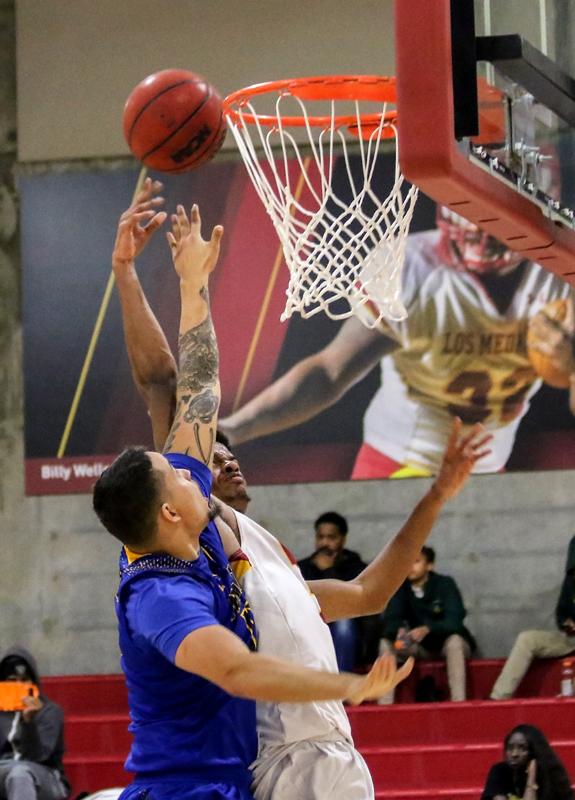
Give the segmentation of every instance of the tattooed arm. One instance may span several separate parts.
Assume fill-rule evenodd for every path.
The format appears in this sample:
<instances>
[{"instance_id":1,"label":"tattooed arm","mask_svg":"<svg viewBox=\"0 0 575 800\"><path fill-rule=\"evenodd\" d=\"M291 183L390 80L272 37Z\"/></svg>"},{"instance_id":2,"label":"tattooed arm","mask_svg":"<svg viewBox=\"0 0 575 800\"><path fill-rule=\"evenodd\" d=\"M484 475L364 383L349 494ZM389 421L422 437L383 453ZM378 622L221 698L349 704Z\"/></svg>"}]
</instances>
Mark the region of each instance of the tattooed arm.
<instances>
[{"instance_id":1,"label":"tattooed arm","mask_svg":"<svg viewBox=\"0 0 575 800\"><path fill-rule=\"evenodd\" d=\"M217 343L210 313L208 286L209 276L217 263L223 228L216 225L208 242L201 238L201 222L198 207L193 205L189 220L183 207L178 205L177 214L172 217L172 231L168 236L175 268L180 278L181 310L179 341L179 375L177 385L177 402L175 418L163 452L183 452L201 461L211 468L220 398Z\"/></svg>"}]
</instances>

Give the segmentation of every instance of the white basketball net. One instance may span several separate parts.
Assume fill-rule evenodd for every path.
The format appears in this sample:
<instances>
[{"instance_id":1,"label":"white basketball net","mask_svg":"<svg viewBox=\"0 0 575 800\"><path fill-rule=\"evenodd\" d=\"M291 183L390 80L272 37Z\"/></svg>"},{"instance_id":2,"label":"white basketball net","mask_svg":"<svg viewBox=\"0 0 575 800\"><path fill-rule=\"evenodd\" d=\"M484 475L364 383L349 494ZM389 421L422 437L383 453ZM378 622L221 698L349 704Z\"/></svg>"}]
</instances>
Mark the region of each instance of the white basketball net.
<instances>
[{"instance_id":1,"label":"white basketball net","mask_svg":"<svg viewBox=\"0 0 575 800\"><path fill-rule=\"evenodd\" d=\"M254 185L277 231L290 274L286 305L280 320L285 321L298 311L305 319L323 310L332 319L342 319L355 314L369 327L375 327L382 318L400 320L407 316L401 297L401 277L407 236L417 197L418 188L405 186L395 149L395 166L391 189L385 198L372 184L381 143L395 127L384 119L388 107L383 103L380 121L364 141L362 137L362 122L359 101L354 101L358 137L335 125L337 100L325 101L332 124L319 128L310 124L307 110L301 98L289 96L290 102L299 104L305 124L300 130L307 134L306 153L302 154L293 127L285 124L281 113L287 95L281 92L275 103L276 124L272 127L262 125L251 101L234 107L235 116L227 114L228 122ZM338 156L344 159L344 169L338 169L337 190L333 183L335 161ZM351 142L362 172L350 164L349 146ZM299 163L299 174L294 178L293 159ZM366 304L370 305L370 313L360 313ZM247 123L245 114L253 115L256 119Z\"/></svg>"}]
</instances>

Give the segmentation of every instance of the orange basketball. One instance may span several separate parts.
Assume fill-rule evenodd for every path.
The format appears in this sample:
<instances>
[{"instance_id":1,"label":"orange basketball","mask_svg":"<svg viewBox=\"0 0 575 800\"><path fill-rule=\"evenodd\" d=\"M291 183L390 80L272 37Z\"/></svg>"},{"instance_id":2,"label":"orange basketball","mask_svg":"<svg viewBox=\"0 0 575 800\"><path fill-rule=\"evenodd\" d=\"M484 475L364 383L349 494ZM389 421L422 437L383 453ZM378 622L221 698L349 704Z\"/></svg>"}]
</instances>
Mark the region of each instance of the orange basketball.
<instances>
[{"instance_id":1,"label":"orange basketball","mask_svg":"<svg viewBox=\"0 0 575 800\"><path fill-rule=\"evenodd\" d=\"M123 115L124 136L134 156L151 169L172 173L184 172L197 167L211 159L221 147L226 134L226 123L219 94L203 77L185 70L171 69L151 74L133 89L126 102Z\"/></svg>"},{"instance_id":2,"label":"orange basketball","mask_svg":"<svg viewBox=\"0 0 575 800\"><path fill-rule=\"evenodd\" d=\"M555 365L547 355L534 348L538 338L534 332L530 323L527 333L527 351L529 360L537 374L544 382L553 387L564 389L570 386L569 373L558 370ZM565 322L568 310L567 303L563 298L548 303L539 311L552 321L560 324Z\"/></svg>"}]
</instances>

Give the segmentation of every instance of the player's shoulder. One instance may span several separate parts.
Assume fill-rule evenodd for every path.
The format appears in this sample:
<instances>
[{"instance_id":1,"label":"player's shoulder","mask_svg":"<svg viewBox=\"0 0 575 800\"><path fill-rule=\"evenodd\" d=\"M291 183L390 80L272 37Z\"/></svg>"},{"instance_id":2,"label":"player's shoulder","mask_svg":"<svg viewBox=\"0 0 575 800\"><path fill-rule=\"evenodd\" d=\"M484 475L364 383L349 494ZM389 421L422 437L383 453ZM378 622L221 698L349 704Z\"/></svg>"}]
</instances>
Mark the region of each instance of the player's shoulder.
<instances>
[{"instance_id":1,"label":"player's shoulder","mask_svg":"<svg viewBox=\"0 0 575 800\"><path fill-rule=\"evenodd\" d=\"M276 554L281 554L282 558L289 558L288 551L277 537L262 525L245 514L238 512L234 512L237 518L241 541L247 540L250 546L257 545L264 545L267 549L271 548Z\"/></svg>"},{"instance_id":2,"label":"player's shoulder","mask_svg":"<svg viewBox=\"0 0 575 800\"><path fill-rule=\"evenodd\" d=\"M195 598L202 598L211 591L204 580L196 580L192 575L176 574L155 574L142 577L131 582L129 589L129 605L140 610L144 608L156 608Z\"/></svg>"},{"instance_id":3,"label":"player's shoulder","mask_svg":"<svg viewBox=\"0 0 575 800\"><path fill-rule=\"evenodd\" d=\"M208 466L196 458L186 453L175 451L168 451L163 454L165 459L169 462L172 467L176 469L186 469L194 479L205 497L209 497L211 492L212 484L212 473Z\"/></svg>"}]
</instances>

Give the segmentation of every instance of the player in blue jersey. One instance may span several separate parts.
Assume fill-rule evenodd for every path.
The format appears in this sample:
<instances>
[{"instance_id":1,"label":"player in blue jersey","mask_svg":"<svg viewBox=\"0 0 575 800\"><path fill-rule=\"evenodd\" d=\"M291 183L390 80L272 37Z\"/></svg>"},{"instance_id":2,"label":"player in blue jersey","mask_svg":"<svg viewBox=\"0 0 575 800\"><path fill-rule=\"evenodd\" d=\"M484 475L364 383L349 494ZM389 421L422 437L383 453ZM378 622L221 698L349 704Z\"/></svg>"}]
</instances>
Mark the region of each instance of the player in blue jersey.
<instances>
[{"instance_id":1,"label":"player in blue jersey","mask_svg":"<svg viewBox=\"0 0 575 800\"><path fill-rule=\"evenodd\" d=\"M380 658L366 677L318 671L257 652L257 630L248 604L231 570L214 523L218 508L210 498L212 460L219 403L218 351L209 308L208 279L218 257L222 228L216 227L209 242L201 238L199 210L194 206L189 218L180 205L168 237L180 282L181 312L179 345L180 357L176 412L164 455L133 447L123 452L101 476L94 487L94 508L105 527L127 547L117 599L122 664L127 682L134 740L126 767L137 774L122 800L148 797L157 800L246 800L251 797L249 767L257 755L255 700L296 703L317 700L346 699L353 703L382 695L409 673L411 665L396 671L394 658Z\"/></svg>"},{"instance_id":2,"label":"player in blue jersey","mask_svg":"<svg viewBox=\"0 0 575 800\"><path fill-rule=\"evenodd\" d=\"M399 587L445 502L462 488L474 463L485 453L486 433L479 428L472 436L458 437L456 424L448 442L440 475L397 534L354 582L323 580L307 584L275 537L244 515L249 498L236 461L223 445L215 445L212 493L221 501L222 515L215 520L227 555L255 613L259 634L259 652L280 657L302 667L338 672L331 635L324 620L340 619L380 611ZM252 790L257 800L322 800L329 794L331 800L373 800L374 790L366 763L353 745L348 718L341 702L331 700L309 703L259 701L256 708L259 750L257 760L252 765ZM177 367L165 336L146 299L135 268L135 259L168 215L157 207L162 205L161 184L147 179L131 207L121 215L112 261L121 303L126 344L136 385L147 403L157 448L162 449L170 431L176 407ZM124 552L120 560L124 572L128 559ZM188 426L188 436L195 437L194 429Z\"/></svg>"}]
</instances>

